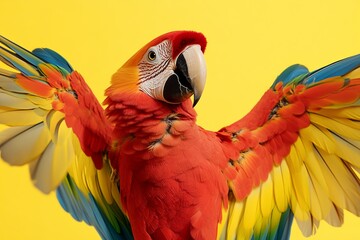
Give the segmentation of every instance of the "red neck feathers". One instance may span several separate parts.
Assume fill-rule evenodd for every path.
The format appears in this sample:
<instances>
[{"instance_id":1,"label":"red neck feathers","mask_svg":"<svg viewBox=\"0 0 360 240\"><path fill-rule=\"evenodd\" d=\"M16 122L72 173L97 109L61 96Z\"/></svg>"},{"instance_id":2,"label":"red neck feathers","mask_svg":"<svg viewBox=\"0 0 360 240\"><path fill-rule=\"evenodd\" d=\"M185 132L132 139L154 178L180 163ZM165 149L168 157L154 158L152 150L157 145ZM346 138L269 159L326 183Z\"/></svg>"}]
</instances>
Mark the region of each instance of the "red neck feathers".
<instances>
[{"instance_id":1,"label":"red neck feathers","mask_svg":"<svg viewBox=\"0 0 360 240\"><path fill-rule=\"evenodd\" d=\"M146 130L153 125L159 124L163 122L166 122L169 117L181 120L189 121L195 124L196 118L196 113L192 106L191 100L189 99L180 104L170 104L153 99L143 92L137 91L139 92L131 93L126 92L107 98L105 102L108 106L106 110L106 114L111 122L115 127L115 134L118 134L122 136L136 133L141 135L146 133Z\"/></svg>"}]
</instances>

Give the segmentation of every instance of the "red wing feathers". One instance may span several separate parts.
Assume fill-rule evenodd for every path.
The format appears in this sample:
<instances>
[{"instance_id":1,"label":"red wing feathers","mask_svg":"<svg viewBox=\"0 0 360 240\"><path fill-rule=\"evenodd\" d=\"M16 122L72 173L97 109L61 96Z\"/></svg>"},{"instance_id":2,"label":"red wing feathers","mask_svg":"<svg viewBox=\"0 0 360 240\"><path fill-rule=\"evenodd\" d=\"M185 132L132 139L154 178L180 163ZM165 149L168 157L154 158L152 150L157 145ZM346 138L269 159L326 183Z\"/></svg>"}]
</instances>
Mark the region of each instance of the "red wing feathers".
<instances>
[{"instance_id":1,"label":"red wing feathers","mask_svg":"<svg viewBox=\"0 0 360 240\"><path fill-rule=\"evenodd\" d=\"M303 128L309 125L309 118L305 111L305 106L297 97L287 98L292 95L293 89L283 88L279 83L275 91L271 90L267 91L259 102L248 115L239 121L227 127L220 130L221 135L227 135L227 140L223 142L225 146L229 144L238 151L236 156L233 152L229 157L229 164L225 171L230 182L230 186L237 200L244 199L253 189L266 180L274 165L279 165L282 159L289 154L291 145L297 140L299 129Z\"/></svg>"},{"instance_id":2,"label":"red wing feathers","mask_svg":"<svg viewBox=\"0 0 360 240\"><path fill-rule=\"evenodd\" d=\"M225 149L233 149L228 151L229 155L229 164L225 172L230 181L230 185L235 196L239 200L245 198L251 191L255 187L259 186L260 183L265 181L273 166L279 165L281 162L290 152L291 145L298 139L299 131L304 128L310 126L310 118L308 112L318 111L320 109L324 110L338 104L348 105L354 103L359 99L360 87L360 79L352 79L351 81L345 78L338 77L323 81L319 84L315 84L305 87L304 85L288 86L283 87L280 82L275 88L275 90L268 90L252 111L239 121L231 125L220 130L219 135L224 142L223 144ZM234 153L234 149L237 149L237 154Z\"/></svg>"}]
</instances>

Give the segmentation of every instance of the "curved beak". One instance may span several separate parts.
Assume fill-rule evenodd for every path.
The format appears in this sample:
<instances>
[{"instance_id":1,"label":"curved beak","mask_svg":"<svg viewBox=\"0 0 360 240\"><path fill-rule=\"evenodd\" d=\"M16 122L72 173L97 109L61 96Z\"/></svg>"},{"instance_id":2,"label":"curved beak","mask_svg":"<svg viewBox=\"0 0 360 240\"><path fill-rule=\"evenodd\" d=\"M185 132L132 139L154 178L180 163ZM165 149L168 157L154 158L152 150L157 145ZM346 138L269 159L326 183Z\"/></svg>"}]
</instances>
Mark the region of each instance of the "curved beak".
<instances>
[{"instance_id":1,"label":"curved beak","mask_svg":"<svg viewBox=\"0 0 360 240\"><path fill-rule=\"evenodd\" d=\"M194 98L193 107L196 105L200 98L204 89L206 80L206 65L204 55L201 49L200 45L192 45L185 49L179 56L176 61L176 65L184 74L187 78L192 88L194 94ZM186 61L185 64L181 64L181 61ZM179 59L183 57L183 60Z\"/></svg>"}]
</instances>

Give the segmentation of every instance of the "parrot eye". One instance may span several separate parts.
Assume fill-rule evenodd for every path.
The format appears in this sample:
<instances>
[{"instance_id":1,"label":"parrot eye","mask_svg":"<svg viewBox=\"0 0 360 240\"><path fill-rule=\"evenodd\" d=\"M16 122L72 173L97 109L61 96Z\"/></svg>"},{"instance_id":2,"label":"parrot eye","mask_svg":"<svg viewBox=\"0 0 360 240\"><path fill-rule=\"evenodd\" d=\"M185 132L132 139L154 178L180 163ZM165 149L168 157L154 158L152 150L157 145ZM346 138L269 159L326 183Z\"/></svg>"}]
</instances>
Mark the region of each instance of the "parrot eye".
<instances>
[{"instance_id":1,"label":"parrot eye","mask_svg":"<svg viewBox=\"0 0 360 240\"><path fill-rule=\"evenodd\" d=\"M154 61L156 58L156 53L153 51L149 51L148 55L148 59L151 61Z\"/></svg>"}]
</instances>

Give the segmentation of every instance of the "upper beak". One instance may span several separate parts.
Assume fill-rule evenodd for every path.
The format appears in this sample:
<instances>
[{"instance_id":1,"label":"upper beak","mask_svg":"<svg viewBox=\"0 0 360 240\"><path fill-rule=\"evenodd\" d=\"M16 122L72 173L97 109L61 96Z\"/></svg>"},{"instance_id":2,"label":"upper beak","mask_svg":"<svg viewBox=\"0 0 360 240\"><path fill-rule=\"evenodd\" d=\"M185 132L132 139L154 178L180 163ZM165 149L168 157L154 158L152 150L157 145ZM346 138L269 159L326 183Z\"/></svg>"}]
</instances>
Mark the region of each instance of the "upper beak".
<instances>
[{"instance_id":1,"label":"upper beak","mask_svg":"<svg viewBox=\"0 0 360 240\"><path fill-rule=\"evenodd\" d=\"M206 65L204 55L201 49L200 45L192 45L186 49L182 52L178 58L182 55L186 63L183 67L179 66L178 59L176 64L180 69L181 71L187 71L186 75L188 76L188 80L192 88L194 94L194 98L193 107L196 105L200 98L204 89L206 80ZM181 69L185 67L185 65L187 69Z\"/></svg>"}]
</instances>

